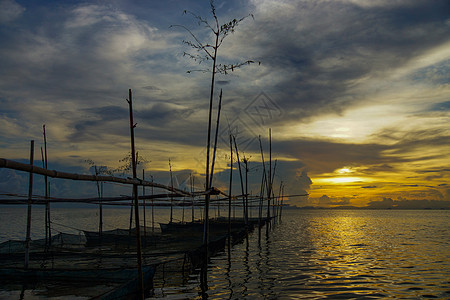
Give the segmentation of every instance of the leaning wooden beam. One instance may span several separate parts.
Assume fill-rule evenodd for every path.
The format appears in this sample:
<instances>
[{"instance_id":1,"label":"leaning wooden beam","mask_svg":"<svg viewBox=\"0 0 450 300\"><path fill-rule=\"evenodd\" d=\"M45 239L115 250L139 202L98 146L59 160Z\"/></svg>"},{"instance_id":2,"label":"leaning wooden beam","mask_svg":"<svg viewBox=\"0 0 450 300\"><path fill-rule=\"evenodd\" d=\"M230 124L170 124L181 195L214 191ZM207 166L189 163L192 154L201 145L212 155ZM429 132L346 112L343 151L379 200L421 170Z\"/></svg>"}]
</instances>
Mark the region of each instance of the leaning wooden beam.
<instances>
[{"instance_id":1,"label":"leaning wooden beam","mask_svg":"<svg viewBox=\"0 0 450 300\"><path fill-rule=\"evenodd\" d=\"M134 184L142 186L151 186L163 189L187 196L190 196L190 193L179 189L152 182L144 181L137 178L136 179L128 178L123 178L111 176L99 175L91 175L81 174L62 172L54 170L49 170L35 166L14 161L2 158L0 158L0 168L6 168L38 174L55 178L67 179L85 181L101 181L114 182L126 184Z\"/></svg>"}]
</instances>

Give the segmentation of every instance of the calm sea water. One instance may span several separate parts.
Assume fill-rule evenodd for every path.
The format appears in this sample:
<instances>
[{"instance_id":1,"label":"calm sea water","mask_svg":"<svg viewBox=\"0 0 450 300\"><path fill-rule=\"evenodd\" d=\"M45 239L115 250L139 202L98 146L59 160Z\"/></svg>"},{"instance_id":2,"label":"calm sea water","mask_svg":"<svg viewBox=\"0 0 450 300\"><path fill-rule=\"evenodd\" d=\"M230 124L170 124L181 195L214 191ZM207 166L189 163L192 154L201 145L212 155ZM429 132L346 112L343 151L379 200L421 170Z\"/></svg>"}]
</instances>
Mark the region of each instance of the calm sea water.
<instances>
[{"instance_id":1,"label":"calm sea water","mask_svg":"<svg viewBox=\"0 0 450 300\"><path fill-rule=\"evenodd\" d=\"M260 238L258 231L254 232L244 243L234 247L229 261L227 253L213 259L208 276L210 289L208 294L211 299L353 299L450 299L450 211L342 210L290 210L284 212L282 223L275 224L269 233L263 228Z\"/></svg>"},{"instance_id":2,"label":"calm sea water","mask_svg":"<svg viewBox=\"0 0 450 300\"><path fill-rule=\"evenodd\" d=\"M422 210L284 210L282 221L275 224L267 232L265 226L260 233L256 230L242 243L235 246L228 257L227 251L212 259L208 271L208 298L213 299L401 299L450 299L450 211ZM55 229L66 232L76 233L81 229L96 229L98 225L97 209L76 208L52 210L52 217ZM24 239L26 207L1 209L0 215L0 242L9 239ZM155 297L175 299L199 298L199 275L193 274L184 286L166 286L155 290ZM104 220L106 229L120 227L126 228L129 223L129 210L109 207L105 212ZM33 237L39 238L44 229L42 208L33 210ZM155 215L155 222L167 222L168 210L160 208ZM181 210L177 210L175 215L178 220L182 218ZM151 212L147 211L147 225L151 220ZM190 211L186 211L186 218L190 218ZM66 228L55 223L64 224Z\"/></svg>"}]
</instances>

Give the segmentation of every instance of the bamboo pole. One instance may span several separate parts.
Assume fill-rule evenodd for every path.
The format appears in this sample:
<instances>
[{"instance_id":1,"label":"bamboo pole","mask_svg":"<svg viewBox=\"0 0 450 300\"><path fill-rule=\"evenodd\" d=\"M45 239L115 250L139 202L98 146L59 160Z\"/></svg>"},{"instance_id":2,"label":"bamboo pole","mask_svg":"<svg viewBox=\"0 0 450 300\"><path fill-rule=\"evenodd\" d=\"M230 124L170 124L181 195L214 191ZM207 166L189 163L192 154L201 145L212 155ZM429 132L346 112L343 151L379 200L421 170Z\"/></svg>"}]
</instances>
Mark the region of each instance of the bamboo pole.
<instances>
[{"instance_id":1,"label":"bamboo pole","mask_svg":"<svg viewBox=\"0 0 450 300\"><path fill-rule=\"evenodd\" d=\"M138 184L133 184L134 205L135 209L136 238L137 253L138 271L138 278L139 282L138 287L139 297L143 300L144 298L144 288L143 277L142 264L141 241L140 231L139 214L138 189L137 190ZM133 121L132 95L131 89L129 89L129 98L127 101L129 105L130 123L131 150L132 167L133 175L133 179L137 179L136 158L134 134L134 129L136 126Z\"/></svg>"},{"instance_id":2,"label":"bamboo pole","mask_svg":"<svg viewBox=\"0 0 450 300\"><path fill-rule=\"evenodd\" d=\"M181 222L184 223L185 223L185 207L186 199L184 196L182 203L182 218Z\"/></svg>"},{"instance_id":3,"label":"bamboo pole","mask_svg":"<svg viewBox=\"0 0 450 300\"><path fill-rule=\"evenodd\" d=\"M27 225L26 236L25 243L26 241L25 250L25 257L24 268L28 270L29 262L29 252L31 237L31 223L32 203L33 181L33 173L29 173L29 182L28 199L27 220ZM30 158L29 162L30 166L32 166L34 162L34 140L31 140L30 147Z\"/></svg>"},{"instance_id":4,"label":"bamboo pole","mask_svg":"<svg viewBox=\"0 0 450 300\"><path fill-rule=\"evenodd\" d=\"M51 247L51 228L50 207L50 203L48 202L47 201L45 209L46 229L46 237L48 233L48 242ZM44 123L43 128L44 149L44 166L42 166L46 169L48 169L47 145L47 142L45 125ZM49 189L48 184L48 180L47 176L44 176L45 190L45 195L46 199L49 195L48 190Z\"/></svg>"},{"instance_id":5,"label":"bamboo pole","mask_svg":"<svg viewBox=\"0 0 450 300\"><path fill-rule=\"evenodd\" d=\"M96 182L97 190L99 198L99 232L100 242L102 241L103 223L103 219L102 198L102 193L100 185L101 182L97 181ZM98 175L99 173L96 165L94 165L95 174Z\"/></svg>"},{"instance_id":6,"label":"bamboo pole","mask_svg":"<svg viewBox=\"0 0 450 300\"><path fill-rule=\"evenodd\" d=\"M241 189L243 197L243 209L244 207L243 216L246 227L248 224L247 225L247 220L245 217L245 199L244 197L245 193L243 183L243 179L242 175L240 162L239 155L239 154L235 137L234 135L233 138L235 146L236 153L238 165L239 173L240 177Z\"/></svg>"},{"instance_id":7,"label":"bamboo pole","mask_svg":"<svg viewBox=\"0 0 450 300\"><path fill-rule=\"evenodd\" d=\"M214 170L216 154L217 144L218 134L220 123L220 117L222 98L222 90L221 88L219 99L218 111L216 127L215 138L213 154L211 170L210 179L210 186L212 186L213 178L214 174Z\"/></svg>"},{"instance_id":8,"label":"bamboo pole","mask_svg":"<svg viewBox=\"0 0 450 300\"><path fill-rule=\"evenodd\" d=\"M262 186L260 187L263 189L265 189L265 185L264 187L265 184L268 192L267 179L267 175L265 165L264 154L262 145L261 136L259 136L259 141L261 154L263 170ZM264 193L264 191L262 191L261 196L261 202L263 201ZM262 207L261 208L261 216L262 214ZM261 205L262 206L262 202Z\"/></svg>"},{"instance_id":9,"label":"bamboo pole","mask_svg":"<svg viewBox=\"0 0 450 300\"><path fill-rule=\"evenodd\" d=\"M192 217L191 221L194 222L195 217L194 206L194 198L195 197L191 196L192 205L191 206ZM190 173L190 181L191 191L191 195L193 195L194 191L194 179L192 175L192 173Z\"/></svg>"},{"instance_id":10,"label":"bamboo pole","mask_svg":"<svg viewBox=\"0 0 450 300\"><path fill-rule=\"evenodd\" d=\"M282 181L281 197L280 206L279 219L281 222L282 216L283 201L284 199L284 185Z\"/></svg>"},{"instance_id":11,"label":"bamboo pole","mask_svg":"<svg viewBox=\"0 0 450 300\"><path fill-rule=\"evenodd\" d=\"M210 152L211 136L212 116L212 112L214 93L215 77L216 71L217 55L219 44L219 30L215 34L215 45L214 50L212 71L211 82L209 108L208 131L207 136L206 171L206 175L205 190L209 190L210 188L209 175L210 177ZM209 231L209 211L210 193L205 194L205 199L204 222L204 230L203 241L206 246L206 252L208 247Z\"/></svg>"},{"instance_id":12,"label":"bamboo pole","mask_svg":"<svg viewBox=\"0 0 450 300\"><path fill-rule=\"evenodd\" d=\"M154 231L154 198L150 198L152 199L152 234ZM152 185L151 190L151 194L153 197L154 193L154 189ZM153 184L153 175L151 175L151 181Z\"/></svg>"},{"instance_id":13,"label":"bamboo pole","mask_svg":"<svg viewBox=\"0 0 450 300\"><path fill-rule=\"evenodd\" d=\"M135 200L134 190L133 190L130 204L130 208L129 225L129 234L131 237L132 233L133 221L134 205L134 198Z\"/></svg>"},{"instance_id":14,"label":"bamboo pole","mask_svg":"<svg viewBox=\"0 0 450 300\"><path fill-rule=\"evenodd\" d=\"M38 174L54 178L67 179L81 181L98 181L113 182L125 184L135 184L140 186L143 185L162 189L174 192L180 195L185 195L190 196L190 194L180 189L174 188L160 184L152 182L144 181L137 178L124 178L111 176L99 175L95 175L81 174L62 172L54 170L48 170L39 167L10 160L4 158L0 158L0 168L6 168Z\"/></svg>"},{"instance_id":15,"label":"bamboo pole","mask_svg":"<svg viewBox=\"0 0 450 300\"><path fill-rule=\"evenodd\" d=\"M245 203L244 207L245 215L245 223L248 224L249 209L248 202L248 173L249 169L248 166L248 162L249 160L244 156L243 161L245 164Z\"/></svg>"},{"instance_id":16,"label":"bamboo pole","mask_svg":"<svg viewBox=\"0 0 450 300\"><path fill-rule=\"evenodd\" d=\"M144 232L144 236L146 239L146 208L145 197L143 197L143 214ZM142 173L142 179L145 180L145 171L143 168ZM142 186L142 195L145 196L145 186Z\"/></svg>"},{"instance_id":17,"label":"bamboo pole","mask_svg":"<svg viewBox=\"0 0 450 300\"><path fill-rule=\"evenodd\" d=\"M48 223L47 207L45 207L44 214L45 232L45 251L48 251L49 244L48 227L47 225ZM42 164L45 169L45 161L44 156L43 149L41 146L40 151L41 149L41 154ZM44 181L45 187L44 185L45 190L45 194L47 194L47 186ZM46 206L47 206L47 201L45 202ZM47 198L46 196L45 198Z\"/></svg>"},{"instance_id":18,"label":"bamboo pole","mask_svg":"<svg viewBox=\"0 0 450 300\"><path fill-rule=\"evenodd\" d=\"M172 223L173 219L173 198L171 195L170 200L170 222L168 223ZM171 161L169 157L169 165L170 177L171 187L173 190L173 178L172 174Z\"/></svg>"},{"instance_id":19,"label":"bamboo pole","mask_svg":"<svg viewBox=\"0 0 450 300\"><path fill-rule=\"evenodd\" d=\"M262 219L263 203L265 186L265 181L266 175L264 169L263 172L261 179L260 194L259 205L258 224L259 240L261 236Z\"/></svg>"},{"instance_id":20,"label":"bamboo pole","mask_svg":"<svg viewBox=\"0 0 450 300\"><path fill-rule=\"evenodd\" d=\"M99 222L101 226L100 225L101 231L101 236L103 232L103 182L100 182L100 191L99 208L99 212L100 216L99 217Z\"/></svg>"},{"instance_id":21,"label":"bamboo pole","mask_svg":"<svg viewBox=\"0 0 450 300\"><path fill-rule=\"evenodd\" d=\"M269 128L269 167L268 186L268 198L267 215L267 219L270 220L270 212L271 198L272 184L271 180L272 176L271 177L272 169L272 161L271 157L272 153L271 140L271 128Z\"/></svg>"},{"instance_id":22,"label":"bamboo pole","mask_svg":"<svg viewBox=\"0 0 450 300\"><path fill-rule=\"evenodd\" d=\"M232 141L232 137L231 132L229 136L230 144L230 171L229 188L228 207L228 252L230 252L231 244L231 213L232 193L232 183L233 163L233 152Z\"/></svg>"},{"instance_id":23,"label":"bamboo pole","mask_svg":"<svg viewBox=\"0 0 450 300\"><path fill-rule=\"evenodd\" d=\"M277 214L277 219L279 219L280 207L282 190L283 182L282 180L280 183L279 194L278 192L277 203L277 207L276 212L277 212L276 216Z\"/></svg>"},{"instance_id":24,"label":"bamboo pole","mask_svg":"<svg viewBox=\"0 0 450 300\"><path fill-rule=\"evenodd\" d=\"M275 174L276 174L277 160L275 160L275 162L274 166L271 180L271 184L272 198L273 198L272 207L273 217L276 218L276 209L275 196L273 186Z\"/></svg>"}]
</instances>

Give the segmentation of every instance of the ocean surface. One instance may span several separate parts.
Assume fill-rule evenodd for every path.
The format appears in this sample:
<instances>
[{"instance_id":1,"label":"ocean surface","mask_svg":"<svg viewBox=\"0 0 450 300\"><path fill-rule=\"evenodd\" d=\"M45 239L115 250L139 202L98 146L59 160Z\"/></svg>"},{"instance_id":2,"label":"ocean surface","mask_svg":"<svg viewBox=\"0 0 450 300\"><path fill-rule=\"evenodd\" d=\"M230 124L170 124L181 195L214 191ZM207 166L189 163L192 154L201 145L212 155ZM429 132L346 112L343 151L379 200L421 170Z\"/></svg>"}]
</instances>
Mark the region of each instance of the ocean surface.
<instances>
[{"instance_id":1,"label":"ocean surface","mask_svg":"<svg viewBox=\"0 0 450 300\"><path fill-rule=\"evenodd\" d=\"M275 223L269 228L257 229L243 242L211 259L208 270L208 289L206 293L209 299L450 299L450 210L296 210L283 210L282 220ZM94 208L54 208L52 212L54 234L58 231L81 234L80 229L95 230L98 225L98 210ZM12 239L23 239L25 234L26 207L5 207L0 207L0 242ZM159 286L155 291L154 298L182 299L200 298L200 276L194 272L184 284L173 286ZM105 230L119 227L128 228L130 211L122 208L104 208ZM43 236L43 208L33 208L32 235L35 239ZM168 209L156 209L154 222L167 222L169 213ZM147 226L151 224L151 210L146 211ZM177 219L182 219L182 209L177 209L174 214ZM185 219L191 218L191 210L185 210Z\"/></svg>"}]
</instances>

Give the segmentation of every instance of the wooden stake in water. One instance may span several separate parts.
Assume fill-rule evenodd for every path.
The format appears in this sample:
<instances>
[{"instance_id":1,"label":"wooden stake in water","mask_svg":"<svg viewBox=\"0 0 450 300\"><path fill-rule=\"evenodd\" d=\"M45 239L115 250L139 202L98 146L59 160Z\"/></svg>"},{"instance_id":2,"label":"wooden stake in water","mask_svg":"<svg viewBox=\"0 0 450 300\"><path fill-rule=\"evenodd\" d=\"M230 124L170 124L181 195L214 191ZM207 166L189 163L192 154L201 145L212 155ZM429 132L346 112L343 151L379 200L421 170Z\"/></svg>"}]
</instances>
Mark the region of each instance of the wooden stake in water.
<instances>
[{"instance_id":1,"label":"wooden stake in water","mask_svg":"<svg viewBox=\"0 0 450 300\"><path fill-rule=\"evenodd\" d=\"M143 278L142 263L141 242L140 229L139 214L138 191L137 184L133 184L134 205L135 211L136 238L137 251L138 273L138 294L140 299L144 299L144 289ZM129 89L129 98L127 101L129 105L130 123L131 149L131 156L132 163L133 179L137 179L136 158L135 146L134 135L134 129L136 126L133 121L132 95L131 89Z\"/></svg>"},{"instance_id":2,"label":"wooden stake in water","mask_svg":"<svg viewBox=\"0 0 450 300\"><path fill-rule=\"evenodd\" d=\"M27 221L26 241L25 250L25 257L24 268L27 269L29 265L29 252L31 237L31 221L32 203L33 181L33 171L29 172L29 183L28 200ZM30 151L30 166L33 166L34 160L34 140L31 140Z\"/></svg>"},{"instance_id":3,"label":"wooden stake in water","mask_svg":"<svg viewBox=\"0 0 450 300\"><path fill-rule=\"evenodd\" d=\"M222 89L221 89L219 98L218 111L216 127L215 138L213 153L212 163L211 167L210 180L210 186L212 187L213 178L214 174L214 170L216 154L217 144L219 130L220 124L220 117L222 98Z\"/></svg>"},{"instance_id":4,"label":"wooden stake in water","mask_svg":"<svg viewBox=\"0 0 450 300\"><path fill-rule=\"evenodd\" d=\"M50 208L50 201L48 200L46 201L45 210L45 217L46 223L45 221L46 231L46 240L48 237L48 245L51 245L51 229ZM44 169L48 169L47 147L47 143L46 134L45 123L43 126L44 150ZM45 190L45 196L46 200L49 196L49 192L48 191L49 187L48 180L47 176L44 176Z\"/></svg>"},{"instance_id":5,"label":"wooden stake in water","mask_svg":"<svg viewBox=\"0 0 450 300\"><path fill-rule=\"evenodd\" d=\"M98 181L96 181L97 190L99 199L99 235L100 243L102 243L102 233L103 223L102 204L102 189L100 186L100 182ZM94 165L95 175L97 176L100 174L96 165Z\"/></svg>"},{"instance_id":6,"label":"wooden stake in water","mask_svg":"<svg viewBox=\"0 0 450 300\"><path fill-rule=\"evenodd\" d=\"M243 216L246 227L247 225L247 220L245 217L245 199L244 197L245 193L243 183L243 179L242 175L240 162L238 149L235 136L233 136L233 138L235 146L236 153L238 165L239 172L241 185L241 189L243 200Z\"/></svg>"},{"instance_id":7,"label":"wooden stake in water","mask_svg":"<svg viewBox=\"0 0 450 300\"><path fill-rule=\"evenodd\" d=\"M170 203L170 222L168 223L172 223L173 221L173 192L171 192ZM172 174L171 161L169 157L169 167L170 175L171 187L173 191L173 178Z\"/></svg>"},{"instance_id":8,"label":"wooden stake in water","mask_svg":"<svg viewBox=\"0 0 450 300\"><path fill-rule=\"evenodd\" d=\"M233 153L232 140L232 136L230 133L229 137L230 141L230 172L229 187L228 216L228 251L230 254L231 244L231 213L232 193L232 181L233 161Z\"/></svg>"},{"instance_id":9,"label":"wooden stake in water","mask_svg":"<svg viewBox=\"0 0 450 300\"><path fill-rule=\"evenodd\" d=\"M154 232L154 198L152 197L152 232ZM151 187L151 194L153 197L154 191L154 189L152 185ZM153 177L151 174L151 181L153 185Z\"/></svg>"},{"instance_id":10,"label":"wooden stake in water","mask_svg":"<svg viewBox=\"0 0 450 300\"><path fill-rule=\"evenodd\" d=\"M280 204L279 219L281 222L282 214L283 203L284 197L284 185L282 180L281 185L281 199Z\"/></svg>"},{"instance_id":11,"label":"wooden stake in water","mask_svg":"<svg viewBox=\"0 0 450 300\"><path fill-rule=\"evenodd\" d=\"M245 184L245 203L244 207L245 217L245 223L248 224L248 217L249 213L248 202L248 172L249 170L248 165L249 159L246 158L244 154L244 156L243 161L245 165L245 179L246 183Z\"/></svg>"},{"instance_id":12,"label":"wooden stake in water","mask_svg":"<svg viewBox=\"0 0 450 300\"><path fill-rule=\"evenodd\" d=\"M191 196L191 207L192 217L191 221L194 222L195 217L194 206L194 195L193 197L194 191L194 180L191 172L190 175Z\"/></svg>"},{"instance_id":13,"label":"wooden stake in water","mask_svg":"<svg viewBox=\"0 0 450 300\"><path fill-rule=\"evenodd\" d=\"M260 210L260 220L261 222L262 214L262 209L265 185L267 184L267 178L265 164L264 158L264 154L261 140L261 136L259 136L259 140L261 155L263 171L262 181L261 186L261 191ZM259 225L261 225L260 223Z\"/></svg>"},{"instance_id":14,"label":"wooden stake in water","mask_svg":"<svg viewBox=\"0 0 450 300\"><path fill-rule=\"evenodd\" d=\"M146 207L145 196L143 199L143 219L144 227L144 236L146 239L146 226L147 228L146 221ZM142 173L142 180L145 181L145 171L143 168ZM142 189L142 193L144 197L145 195L145 187L143 184Z\"/></svg>"},{"instance_id":15,"label":"wooden stake in water","mask_svg":"<svg viewBox=\"0 0 450 300\"><path fill-rule=\"evenodd\" d=\"M270 208L271 204L272 186L272 175L271 177L272 171L272 155L271 136L271 128L269 128L269 164L268 187L268 198L267 215L267 219L269 222L270 218Z\"/></svg>"}]
</instances>

